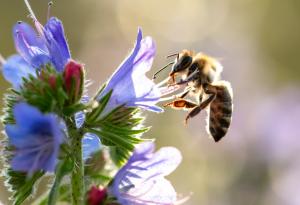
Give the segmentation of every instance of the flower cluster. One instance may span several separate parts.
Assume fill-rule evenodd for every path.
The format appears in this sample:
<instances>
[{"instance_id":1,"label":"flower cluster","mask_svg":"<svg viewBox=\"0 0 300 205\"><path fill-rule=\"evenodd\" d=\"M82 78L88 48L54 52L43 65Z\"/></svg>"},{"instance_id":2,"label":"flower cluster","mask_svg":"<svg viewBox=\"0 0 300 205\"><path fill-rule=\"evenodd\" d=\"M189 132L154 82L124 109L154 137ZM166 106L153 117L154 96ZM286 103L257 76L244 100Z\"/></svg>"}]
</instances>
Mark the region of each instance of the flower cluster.
<instances>
[{"instance_id":1,"label":"flower cluster","mask_svg":"<svg viewBox=\"0 0 300 205\"><path fill-rule=\"evenodd\" d=\"M85 68L82 64L72 58L66 39L62 23L57 17L50 17L44 27L36 18L27 0L24 0L31 14L35 28L24 22L18 22L13 28L13 35L16 49L18 53L0 61L4 78L13 86L5 96L5 104L4 115L2 120L7 138L5 145L5 160L7 164L7 184L13 192L14 204L21 204L33 191L34 184L47 173L52 175L54 180L49 195L45 195L44 201L54 205L57 201L65 201L80 204L86 203L90 205L109 204L135 205L174 204L178 201L177 195L172 185L164 177L174 171L181 161L181 153L174 147L165 147L154 153L154 143L149 139L143 139L141 135L150 129L142 124L144 119L141 115L141 111L163 112L157 104L162 97L173 92L177 88L171 87L162 87L156 84L146 76L152 65L156 50L154 40L150 37L143 37L139 28L134 48L109 79L93 97L88 97L86 90ZM64 177L70 177L72 182L66 183Z\"/></svg>"}]
</instances>

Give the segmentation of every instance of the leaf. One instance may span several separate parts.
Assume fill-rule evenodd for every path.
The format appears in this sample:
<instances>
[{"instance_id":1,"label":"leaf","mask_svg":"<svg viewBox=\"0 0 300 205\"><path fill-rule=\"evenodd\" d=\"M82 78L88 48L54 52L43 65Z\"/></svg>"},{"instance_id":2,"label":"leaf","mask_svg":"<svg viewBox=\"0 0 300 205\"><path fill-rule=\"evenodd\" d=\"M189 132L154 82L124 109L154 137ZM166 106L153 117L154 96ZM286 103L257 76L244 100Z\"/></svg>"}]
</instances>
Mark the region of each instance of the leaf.
<instances>
[{"instance_id":1,"label":"leaf","mask_svg":"<svg viewBox=\"0 0 300 205\"><path fill-rule=\"evenodd\" d=\"M96 121L98 117L100 117L101 114L105 108L112 94L112 90L106 94L99 102L99 104L92 112L88 113L86 117L88 125L89 123L93 123L93 121Z\"/></svg>"},{"instance_id":2,"label":"leaf","mask_svg":"<svg viewBox=\"0 0 300 205\"><path fill-rule=\"evenodd\" d=\"M30 177L28 177L26 173L19 172L13 171L13 170L9 168L6 174L7 179L5 184L9 187L9 190L13 192L12 198L13 200L13 205L19 205L23 203L34 191L36 182L45 174L42 171L36 172Z\"/></svg>"},{"instance_id":3,"label":"leaf","mask_svg":"<svg viewBox=\"0 0 300 205\"><path fill-rule=\"evenodd\" d=\"M127 160L130 156L131 153L127 151L122 149L123 148L114 147L110 147L110 150L109 148L111 158L116 165L120 167L124 164L125 164Z\"/></svg>"}]
</instances>

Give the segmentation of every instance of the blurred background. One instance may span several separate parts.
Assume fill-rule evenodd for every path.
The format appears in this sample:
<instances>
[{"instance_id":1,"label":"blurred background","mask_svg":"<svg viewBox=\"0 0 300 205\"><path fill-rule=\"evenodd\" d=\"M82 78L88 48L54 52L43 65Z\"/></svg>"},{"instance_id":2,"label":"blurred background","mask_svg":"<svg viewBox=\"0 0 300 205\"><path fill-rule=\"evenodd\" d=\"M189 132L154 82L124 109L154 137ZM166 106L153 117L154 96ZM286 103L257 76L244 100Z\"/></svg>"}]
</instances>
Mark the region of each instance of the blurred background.
<instances>
[{"instance_id":1,"label":"blurred background","mask_svg":"<svg viewBox=\"0 0 300 205\"><path fill-rule=\"evenodd\" d=\"M300 74L299 60L300 56L300 1L292 0L281 1L269 0L155 0L148 1L131 0L55 0L51 13L63 20L73 58L85 63L88 77L93 81L90 91L91 96L117 67L132 48L135 40L138 26L142 27L144 35L150 35L156 40L157 52L152 71L149 73L149 77L158 69L167 63L165 56L186 49L204 52L220 59L224 67L222 78L232 83L234 93L234 110L232 126L225 138L218 143L214 143L208 136L205 130L206 111L194 118L186 128L183 123L186 113L169 109L162 114L147 113L147 125L153 125L152 129L146 136L157 138L157 147L166 146L174 146L181 149L184 159L179 168L168 177L181 197L191 196L188 205L204 204L209 205L300 205L300 125L300 94L299 90ZM0 53L5 57L15 53L11 30L17 20L30 21L26 8L21 0L0 0ZM31 0L32 6L42 24L46 22L48 0ZM3 179L1 179L0 200L5 204L9 204L8 193L3 186ZM0 81L2 95L9 86L1 76ZM166 70L159 79L162 79L168 75Z\"/></svg>"}]
</instances>

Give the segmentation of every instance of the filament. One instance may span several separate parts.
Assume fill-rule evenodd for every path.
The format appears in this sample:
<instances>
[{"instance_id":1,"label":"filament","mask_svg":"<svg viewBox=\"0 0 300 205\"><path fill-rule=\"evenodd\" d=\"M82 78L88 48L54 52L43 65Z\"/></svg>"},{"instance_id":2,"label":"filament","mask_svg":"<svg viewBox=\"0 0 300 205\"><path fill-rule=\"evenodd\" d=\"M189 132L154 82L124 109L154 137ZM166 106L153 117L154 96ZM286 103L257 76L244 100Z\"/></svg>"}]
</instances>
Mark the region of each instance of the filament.
<instances>
[{"instance_id":1,"label":"filament","mask_svg":"<svg viewBox=\"0 0 300 205\"><path fill-rule=\"evenodd\" d=\"M51 12L51 8L53 4L53 3L51 0L48 4L47 18L48 21L50 18Z\"/></svg>"},{"instance_id":2,"label":"filament","mask_svg":"<svg viewBox=\"0 0 300 205\"><path fill-rule=\"evenodd\" d=\"M177 96L175 95L173 95L169 97L160 98L159 101L161 102L165 101L169 101L177 98Z\"/></svg>"},{"instance_id":3,"label":"filament","mask_svg":"<svg viewBox=\"0 0 300 205\"><path fill-rule=\"evenodd\" d=\"M0 66L5 64L6 61L2 55L0 53Z\"/></svg>"},{"instance_id":4,"label":"filament","mask_svg":"<svg viewBox=\"0 0 300 205\"><path fill-rule=\"evenodd\" d=\"M157 84L157 87L160 87L164 85L169 81L170 77L167 77L166 79Z\"/></svg>"},{"instance_id":5,"label":"filament","mask_svg":"<svg viewBox=\"0 0 300 205\"><path fill-rule=\"evenodd\" d=\"M25 3L27 8L30 13L31 17L36 21L37 21L37 19L28 1L29 0L24 0Z\"/></svg>"}]
</instances>

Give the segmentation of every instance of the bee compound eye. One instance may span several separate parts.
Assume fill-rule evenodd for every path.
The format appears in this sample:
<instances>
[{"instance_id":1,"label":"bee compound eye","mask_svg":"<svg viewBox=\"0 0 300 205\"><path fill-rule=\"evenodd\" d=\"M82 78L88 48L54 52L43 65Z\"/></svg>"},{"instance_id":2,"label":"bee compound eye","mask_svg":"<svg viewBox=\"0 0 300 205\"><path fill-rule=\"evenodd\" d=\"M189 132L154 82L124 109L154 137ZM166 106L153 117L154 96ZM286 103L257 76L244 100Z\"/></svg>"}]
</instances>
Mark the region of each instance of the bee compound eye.
<instances>
[{"instance_id":1,"label":"bee compound eye","mask_svg":"<svg viewBox=\"0 0 300 205\"><path fill-rule=\"evenodd\" d=\"M185 68L190 65L192 61L192 57L188 56L183 56L181 59L180 64L183 65L181 66Z\"/></svg>"}]
</instances>

